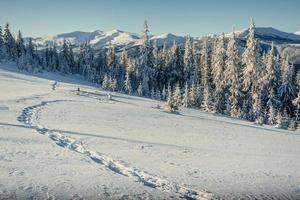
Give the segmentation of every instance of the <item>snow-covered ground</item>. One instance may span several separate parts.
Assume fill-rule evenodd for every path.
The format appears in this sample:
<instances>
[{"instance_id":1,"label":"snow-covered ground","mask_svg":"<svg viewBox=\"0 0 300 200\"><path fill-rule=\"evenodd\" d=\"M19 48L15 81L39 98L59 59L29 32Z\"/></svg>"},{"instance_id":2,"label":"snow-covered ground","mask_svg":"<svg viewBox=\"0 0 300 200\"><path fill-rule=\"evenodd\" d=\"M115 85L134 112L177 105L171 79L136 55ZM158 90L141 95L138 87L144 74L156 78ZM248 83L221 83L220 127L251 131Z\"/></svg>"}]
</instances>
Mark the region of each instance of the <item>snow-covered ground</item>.
<instances>
[{"instance_id":1,"label":"snow-covered ground","mask_svg":"<svg viewBox=\"0 0 300 200\"><path fill-rule=\"evenodd\" d=\"M267 126L258 126L253 123L210 114L191 109L183 109L177 114L170 114L163 111L163 102L115 93L112 100L108 100L107 93L87 84L79 79L46 73L35 76L18 73L12 64L0 64L0 199L8 198L67 199L171 199L185 198L204 199L214 198L235 199L300 199L300 133L281 130ZM82 91L77 95L78 86Z\"/></svg>"}]
</instances>

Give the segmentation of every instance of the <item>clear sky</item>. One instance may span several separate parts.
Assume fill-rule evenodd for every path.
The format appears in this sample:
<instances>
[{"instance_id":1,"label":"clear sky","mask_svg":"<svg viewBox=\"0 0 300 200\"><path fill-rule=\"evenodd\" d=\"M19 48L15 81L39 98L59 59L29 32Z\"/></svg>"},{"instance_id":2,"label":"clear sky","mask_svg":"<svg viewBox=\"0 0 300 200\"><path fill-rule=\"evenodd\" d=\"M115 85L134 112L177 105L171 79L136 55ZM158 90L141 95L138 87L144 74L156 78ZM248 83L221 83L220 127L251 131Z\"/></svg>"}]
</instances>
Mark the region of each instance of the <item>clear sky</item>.
<instances>
[{"instance_id":1,"label":"clear sky","mask_svg":"<svg viewBox=\"0 0 300 200\"><path fill-rule=\"evenodd\" d=\"M13 31L20 29L25 36L45 36L78 30L84 31L101 30L106 31L116 29L140 33L142 29L143 22L146 18L149 22L151 34L160 34L169 32L180 35L202 36L206 34L214 33L229 32L234 25L238 29L247 27L249 22L249 18L253 17L257 26L269 26L288 32L300 31L300 0L0 0L0 23L3 27L5 22L9 22Z\"/></svg>"}]
</instances>

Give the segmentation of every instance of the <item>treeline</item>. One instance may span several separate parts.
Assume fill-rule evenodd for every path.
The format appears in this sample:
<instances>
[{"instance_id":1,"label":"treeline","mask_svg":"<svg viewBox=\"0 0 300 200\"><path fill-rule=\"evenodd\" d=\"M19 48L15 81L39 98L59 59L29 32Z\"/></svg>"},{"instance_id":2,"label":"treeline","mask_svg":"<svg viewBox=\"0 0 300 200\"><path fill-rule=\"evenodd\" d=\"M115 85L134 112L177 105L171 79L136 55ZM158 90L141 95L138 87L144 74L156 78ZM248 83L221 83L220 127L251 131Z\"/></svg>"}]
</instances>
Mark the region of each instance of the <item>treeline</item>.
<instances>
[{"instance_id":1,"label":"treeline","mask_svg":"<svg viewBox=\"0 0 300 200\"><path fill-rule=\"evenodd\" d=\"M227 39L224 34L216 37L204 37L199 41L195 41L188 36L184 45L173 44L170 48L165 45L161 48L150 42L147 22L145 22L141 43L137 50L117 52L112 44L96 53L89 42L82 44L78 52L73 52L73 46L64 39L62 47L58 50L55 44L39 51L30 38L25 44L20 31L16 39L11 33L7 23L3 31L0 26L0 59L16 61L19 69L34 72L50 71L65 74L79 74L85 77L88 81L100 84L104 90L117 91L166 101L166 108L172 112L177 110L181 106L201 109L207 112L217 113L255 122L259 124L267 124L276 126L280 128L296 130L299 122L300 96L300 73L295 73L294 67L286 56L277 53L273 45L266 51L262 51L259 40L255 36L255 25L251 19L245 48L240 46L234 33Z\"/></svg>"}]
</instances>

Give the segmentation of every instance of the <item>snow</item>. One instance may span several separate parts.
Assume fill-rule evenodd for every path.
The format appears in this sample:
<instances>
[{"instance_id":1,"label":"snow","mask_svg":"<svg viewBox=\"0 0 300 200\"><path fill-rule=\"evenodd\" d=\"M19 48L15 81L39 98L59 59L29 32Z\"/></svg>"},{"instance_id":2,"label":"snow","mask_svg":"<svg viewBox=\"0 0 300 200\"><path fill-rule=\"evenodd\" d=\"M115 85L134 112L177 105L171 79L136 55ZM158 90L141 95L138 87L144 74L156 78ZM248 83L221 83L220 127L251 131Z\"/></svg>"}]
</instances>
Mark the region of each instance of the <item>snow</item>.
<instances>
[{"instance_id":1,"label":"snow","mask_svg":"<svg viewBox=\"0 0 300 200\"><path fill-rule=\"evenodd\" d=\"M271 27L257 27L255 32L257 36L263 39L276 40L276 39L279 40L291 41L300 42L300 35L298 34L284 32ZM248 29L244 29L240 30L234 31L237 37L242 38L246 38L246 37L248 33ZM232 37L232 32L226 34L226 37Z\"/></svg>"},{"instance_id":2,"label":"snow","mask_svg":"<svg viewBox=\"0 0 300 200\"><path fill-rule=\"evenodd\" d=\"M93 40L90 41L90 42L94 47L98 47L99 48L105 46L107 46L110 41L113 45L120 46L131 45L129 44L135 43L140 39L138 35L133 33L126 32L118 30L112 30L96 36Z\"/></svg>"},{"instance_id":3,"label":"snow","mask_svg":"<svg viewBox=\"0 0 300 200\"><path fill-rule=\"evenodd\" d=\"M37 45L39 49L43 49L48 45L55 43L58 47L62 46L64 40L69 41L73 46L77 47L81 44L85 42L89 41L95 49L97 49L108 46L109 42L119 47L128 46L128 47L133 46L139 45L141 42L141 38L139 34L124 31L116 29L107 32L98 30L90 32L76 31L69 33L57 34L59 35L44 37L46 38L39 37L33 39L33 43ZM166 42L166 45L171 46L174 40L180 44L184 43L184 37L174 35L169 33L157 36L152 36L151 39L153 41L157 41L157 44L161 46ZM25 38L25 42L27 42L29 38Z\"/></svg>"},{"instance_id":4,"label":"snow","mask_svg":"<svg viewBox=\"0 0 300 200\"><path fill-rule=\"evenodd\" d=\"M293 34L300 35L300 31L298 31Z\"/></svg>"},{"instance_id":5,"label":"snow","mask_svg":"<svg viewBox=\"0 0 300 200\"><path fill-rule=\"evenodd\" d=\"M151 39L150 40L157 43L158 46L163 46L165 42L167 46L171 46L174 42L174 41L178 44L183 44L185 42L185 38L181 36L173 35L175 34L165 33L167 34L158 35L160 36L155 36L151 37Z\"/></svg>"},{"instance_id":6,"label":"snow","mask_svg":"<svg viewBox=\"0 0 300 200\"><path fill-rule=\"evenodd\" d=\"M77 77L66 77L49 73L32 75L19 73L13 64L0 64L0 198L53 198L70 199L81 198L93 199L98 198L107 199L136 198L165 199L185 197L202 199L217 198L255 198L300 199L300 193L300 138L299 131L293 132L266 126L259 126L252 123L190 109L181 109L178 114L171 114L162 110L164 102L116 93L112 93L112 100L107 99L107 93L92 86ZM77 95L77 87L82 91Z\"/></svg>"}]
</instances>

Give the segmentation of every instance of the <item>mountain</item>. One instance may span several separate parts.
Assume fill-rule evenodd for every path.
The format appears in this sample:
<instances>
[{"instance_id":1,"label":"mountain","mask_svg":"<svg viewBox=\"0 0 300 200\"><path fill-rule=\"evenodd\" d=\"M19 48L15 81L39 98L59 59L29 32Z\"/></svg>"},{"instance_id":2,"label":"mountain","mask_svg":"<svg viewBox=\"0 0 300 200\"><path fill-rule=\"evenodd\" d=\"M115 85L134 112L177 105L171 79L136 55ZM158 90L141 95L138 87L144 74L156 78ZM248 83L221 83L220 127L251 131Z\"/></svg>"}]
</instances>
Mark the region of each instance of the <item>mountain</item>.
<instances>
[{"instance_id":1,"label":"mountain","mask_svg":"<svg viewBox=\"0 0 300 200\"><path fill-rule=\"evenodd\" d=\"M50 37L40 38L42 37L33 38L33 43L36 44L39 49L44 49L47 45L51 45L55 44L59 49L62 45L64 40L68 41L75 47L79 47L80 44L85 42L90 41L90 43L94 49L98 49L109 46L110 41L118 49L125 47L125 46L129 48L135 46L141 45L141 36L138 34L124 31L115 29L117 30L108 31L106 32L98 30L91 32L86 32L78 31L67 33L60 34ZM162 46L165 42L168 47L172 45L174 41L179 44L181 44L185 41L184 37L168 33L169 34L165 34L157 36L150 36L150 40L157 43L158 46ZM28 42L28 37L24 39Z\"/></svg>"},{"instance_id":2,"label":"mountain","mask_svg":"<svg viewBox=\"0 0 300 200\"><path fill-rule=\"evenodd\" d=\"M177 44L181 44L185 42L185 38L181 36L177 36L173 34L167 33L169 34L164 34L159 36L155 36L151 37L150 41L157 42L155 43L159 46L163 46L164 44L164 42L167 46L171 46L174 42L174 40Z\"/></svg>"},{"instance_id":3,"label":"mountain","mask_svg":"<svg viewBox=\"0 0 300 200\"><path fill-rule=\"evenodd\" d=\"M293 34L300 35L300 31L298 31Z\"/></svg>"},{"instance_id":4,"label":"mountain","mask_svg":"<svg viewBox=\"0 0 300 200\"><path fill-rule=\"evenodd\" d=\"M256 30L256 37L260 39L261 41L279 43L277 44L290 43L300 43L300 34L299 32L293 33L289 33L281 31L271 27L257 27ZM245 39L246 38L248 33L248 29L244 29L236 31L235 32L236 36L241 39ZM225 35L228 37L230 37L232 36L232 32ZM295 34L298 33L299 33L299 34Z\"/></svg>"}]
</instances>

